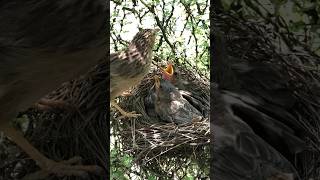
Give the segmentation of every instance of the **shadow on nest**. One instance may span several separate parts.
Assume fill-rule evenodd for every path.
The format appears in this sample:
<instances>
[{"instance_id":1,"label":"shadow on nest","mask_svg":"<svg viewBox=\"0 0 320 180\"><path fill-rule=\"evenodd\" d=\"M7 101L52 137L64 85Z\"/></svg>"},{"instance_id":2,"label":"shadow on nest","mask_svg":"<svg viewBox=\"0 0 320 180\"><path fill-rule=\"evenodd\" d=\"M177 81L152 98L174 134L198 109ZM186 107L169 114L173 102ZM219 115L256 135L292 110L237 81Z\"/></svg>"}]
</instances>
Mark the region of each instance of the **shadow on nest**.
<instances>
[{"instance_id":1,"label":"shadow on nest","mask_svg":"<svg viewBox=\"0 0 320 180\"><path fill-rule=\"evenodd\" d=\"M119 119L118 113L114 112L110 114L112 131L113 135L117 144L121 144L121 151L129 154L133 157L135 162L141 170L146 172L151 171L157 174L157 176L170 178L177 175L181 177L186 175L185 169L190 166L191 161L196 163L198 167L198 177L208 177L209 167L209 141L210 135L209 118L210 104L209 100L210 94L209 83L207 79L203 78L182 66L175 67L180 83L174 84L188 101L192 98L197 100L200 105L197 109L202 113L203 119L198 122L193 122L181 124L175 124L169 121L162 119L158 116L151 116L146 109L145 99L153 88L155 84L154 75L160 75L160 70L153 66L151 71L136 88L131 90L131 96L120 97L119 105L128 111L135 111L143 115L135 119ZM178 174L180 169L183 174Z\"/></svg>"},{"instance_id":2,"label":"shadow on nest","mask_svg":"<svg viewBox=\"0 0 320 180\"><path fill-rule=\"evenodd\" d=\"M60 161L71 157L78 156L82 157L82 164L94 164L98 165L104 169L106 173L103 177L90 174L84 179L105 179L109 173L109 168L107 168L109 154L109 135L108 131L109 127L109 123L106 119L107 114L106 110L108 103L106 92L108 80L108 68L106 59L102 59L99 64L85 75L75 80L63 84L56 90L47 95L44 99L54 101L58 101L67 102L60 108L54 107L49 110L41 110L38 108L31 108L24 112L20 113L20 118L14 123L21 127L21 125L26 137L42 152L47 156L55 160ZM0 143L0 179L19 179L25 175L35 171L39 169L34 162L23 152L9 141L5 140L4 143ZM52 176L53 177L45 177L42 179L83 179L79 177L66 177L60 178Z\"/></svg>"}]
</instances>

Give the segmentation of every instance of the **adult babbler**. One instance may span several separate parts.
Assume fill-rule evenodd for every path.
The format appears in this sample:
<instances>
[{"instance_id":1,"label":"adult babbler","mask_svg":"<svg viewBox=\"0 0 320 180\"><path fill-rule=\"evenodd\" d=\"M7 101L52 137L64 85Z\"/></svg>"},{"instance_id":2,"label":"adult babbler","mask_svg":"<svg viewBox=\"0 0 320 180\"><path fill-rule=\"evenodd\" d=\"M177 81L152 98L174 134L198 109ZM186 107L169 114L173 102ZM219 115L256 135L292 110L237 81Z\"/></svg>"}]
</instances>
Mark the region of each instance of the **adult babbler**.
<instances>
[{"instance_id":1,"label":"adult babbler","mask_svg":"<svg viewBox=\"0 0 320 180\"><path fill-rule=\"evenodd\" d=\"M96 64L100 59L106 55L106 36L107 10L108 4L103 0L69 0L71 1L59 0L54 1L46 0L38 1L34 0L28 1L1 1L0 6L0 120L0 130L29 155L41 168L44 173L53 174L61 176L68 175L82 175L88 172L96 172L100 168L96 166L69 165L68 162L59 163L46 157L33 146L24 138L22 133L11 126L9 121L16 117L18 112L25 109L30 106L43 96L56 88L62 83L83 74ZM69 163L73 162L76 159L72 159Z\"/></svg>"},{"instance_id":2,"label":"adult babbler","mask_svg":"<svg viewBox=\"0 0 320 180\"><path fill-rule=\"evenodd\" d=\"M124 116L131 117L135 117L138 115L133 113L128 113L124 111L116 104L112 100L127 90L131 87L139 83L148 72L149 72L152 60L152 53L153 47L155 43L156 34L160 29L142 29L136 34L126 50L118 52L112 53L110 56L110 73L111 77L110 94L111 92L110 98L112 103Z\"/></svg>"}]
</instances>

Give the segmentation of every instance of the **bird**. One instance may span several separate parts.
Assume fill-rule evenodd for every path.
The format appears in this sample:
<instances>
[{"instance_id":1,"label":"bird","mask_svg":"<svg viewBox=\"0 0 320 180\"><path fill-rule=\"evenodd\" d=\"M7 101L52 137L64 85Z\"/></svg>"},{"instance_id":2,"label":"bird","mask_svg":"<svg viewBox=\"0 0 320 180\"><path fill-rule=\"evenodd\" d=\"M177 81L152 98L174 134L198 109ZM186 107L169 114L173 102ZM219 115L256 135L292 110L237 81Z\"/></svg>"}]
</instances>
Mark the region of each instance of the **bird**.
<instances>
[{"instance_id":1,"label":"bird","mask_svg":"<svg viewBox=\"0 0 320 180\"><path fill-rule=\"evenodd\" d=\"M166 68L160 68L161 73L164 80L167 80L173 85L177 88L183 97L185 99L188 101L197 109L203 114L205 118L209 117L210 106L209 99L209 88L207 89L208 86L203 84L204 85L198 85L199 81L203 82L203 81L199 79L194 77L194 74L190 73L190 70L183 68L185 67L174 68L173 63L169 62Z\"/></svg>"},{"instance_id":2,"label":"bird","mask_svg":"<svg viewBox=\"0 0 320 180\"><path fill-rule=\"evenodd\" d=\"M171 82L174 72L173 66L170 62L165 69L160 69L162 77L156 76L154 77L155 83L154 87L150 89L149 93L145 99L145 107L147 107L146 111L149 116L158 117L163 121L166 122L178 124L182 124L200 121L203 119L202 113L196 108L186 99L185 99L183 95Z\"/></svg>"},{"instance_id":3,"label":"bird","mask_svg":"<svg viewBox=\"0 0 320 180\"><path fill-rule=\"evenodd\" d=\"M170 61L165 69L164 68L160 68L161 73L162 77L162 79L170 81L171 83L175 83L175 75L174 77L175 71L173 65Z\"/></svg>"},{"instance_id":4,"label":"bird","mask_svg":"<svg viewBox=\"0 0 320 180\"><path fill-rule=\"evenodd\" d=\"M11 125L10 121L16 117L18 112L26 109L42 97L57 87L64 82L71 80L85 73L107 54L106 34L107 24L108 6L106 2L102 0L75 0L65 1L61 0L53 1L48 0L36 1L1 1L0 6L0 122L0 131L4 133L8 138L22 149L41 168L40 173L51 174L57 176L80 176L90 173L100 173L101 168L95 165L71 165L80 161L79 158L72 158L68 160L60 161L53 160L43 154L24 137L22 132L18 130Z\"/></svg>"},{"instance_id":5,"label":"bird","mask_svg":"<svg viewBox=\"0 0 320 180\"><path fill-rule=\"evenodd\" d=\"M160 29L141 29L134 37L128 46L124 51L121 51L110 54L110 81L111 79L110 88L110 97L111 103L123 116L128 117L136 117L140 115L133 112L126 112L119 106L113 101L116 97L121 95L125 91L139 83L149 71L151 66L152 59L153 49L155 42L157 33Z\"/></svg>"},{"instance_id":6,"label":"bird","mask_svg":"<svg viewBox=\"0 0 320 180\"><path fill-rule=\"evenodd\" d=\"M183 67L183 66L176 68L175 69L172 62L168 62L167 67L165 68L160 68L162 79L170 81L172 84L180 90L180 92L185 93L182 91L187 91L193 95L193 96L197 96L199 98L206 94L201 92L203 90L201 86L195 86L195 81L197 84L200 80L198 77L195 77L195 74L191 73L188 69ZM208 97L204 97L202 98L208 99ZM201 80L201 82L203 82L206 80Z\"/></svg>"},{"instance_id":7,"label":"bird","mask_svg":"<svg viewBox=\"0 0 320 180\"><path fill-rule=\"evenodd\" d=\"M298 135L299 124L295 116L290 114L290 110L297 100L286 85L287 78L283 75L279 75L282 71L276 66L270 63L258 62L247 62L228 55L227 50L225 37L222 33L216 32L213 41L215 45L214 52L213 71L211 81L211 99L212 99L210 128L212 129L212 151L211 158L212 166L211 171L212 179L222 180L241 179L266 179L270 180L275 179L282 179L287 180L300 179L298 172L293 163L297 155L307 149L305 142Z\"/></svg>"}]
</instances>

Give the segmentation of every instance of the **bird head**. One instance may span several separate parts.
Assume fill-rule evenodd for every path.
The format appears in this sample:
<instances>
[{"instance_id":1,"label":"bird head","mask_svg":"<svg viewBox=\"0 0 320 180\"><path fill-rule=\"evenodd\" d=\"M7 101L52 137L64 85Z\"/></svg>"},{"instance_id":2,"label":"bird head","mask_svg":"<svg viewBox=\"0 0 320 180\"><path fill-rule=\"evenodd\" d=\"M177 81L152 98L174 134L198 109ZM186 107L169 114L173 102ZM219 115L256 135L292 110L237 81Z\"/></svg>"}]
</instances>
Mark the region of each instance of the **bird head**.
<instances>
[{"instance_id":1,"label":"bird head","mask_svg":"<svg viewBox=\"0 0 320 180\"><path fill-rule=\"evenodd\" d=\"M167 69L163 69L161 68L162 79L163 78L165 80L167 80L171 82L174 80L174 76L172 75L174 75L174 71L173 64L171 63L169 63L166 68Z\"/></svg>"},{"instance_id":2,"label":"bird head","mask_svg":"<svg viewBox=\"0 0 320 180\"><path fill-rule=\"evenodd\" d=\"M171 97L170 97L172 93L174 93L176 90L174 85L170 83L170 81L164 79L158 76L156 76L154 77L155 83L155 93L158 100L170 100Z\"/></svg>"},{"instance_id":3,"label":"bird head","mask_svg":"<svg viewBox=\"0 0 320 180\"><path fill-rule=\"evenodd\" d=\"M144 47L153 48L154 42L155 44L156 35L159 30L160 29L141 29L134 37L132 41L131 40L131 45L137 46L140 47Z\"/></svg>"},{"instance_id":4,"label":"bird head","mask_svg":"<svg viewBox=\"0 0 320 180\"><path fill-rule=\"evenodd\" d=\"M173 85L174 77L174 70L173 65L172 63L168 63L167 67L165 69L163 68L159 69L161 70L161 77L157 76L155 76L155 89L157 96L161 99L170 99L170 93L174 92L175 86Z\"/></svg>"}]
</instances>

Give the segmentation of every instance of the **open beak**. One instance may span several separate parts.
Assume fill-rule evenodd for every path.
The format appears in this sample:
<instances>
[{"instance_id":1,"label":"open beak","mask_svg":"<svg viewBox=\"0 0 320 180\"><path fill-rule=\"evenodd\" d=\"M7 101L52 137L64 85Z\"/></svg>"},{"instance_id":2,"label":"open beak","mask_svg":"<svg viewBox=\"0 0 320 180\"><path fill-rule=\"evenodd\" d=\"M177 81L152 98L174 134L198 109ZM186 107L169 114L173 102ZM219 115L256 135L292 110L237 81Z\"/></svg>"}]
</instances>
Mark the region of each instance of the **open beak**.
<instances>
[{"instance_id":1,"label":"open beak","mask_svg":"<svg viewBox=\"0 0 320 180\"><path fill-rule=\"evenodd\" d=\"M167 69L161 69L162 73L163 79L167 80L171 80L174 73L174 69L172 63L169 63L166 68Z\"/></svg>"}]
</instances>

